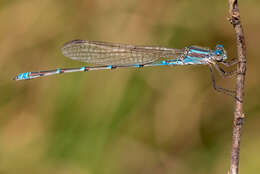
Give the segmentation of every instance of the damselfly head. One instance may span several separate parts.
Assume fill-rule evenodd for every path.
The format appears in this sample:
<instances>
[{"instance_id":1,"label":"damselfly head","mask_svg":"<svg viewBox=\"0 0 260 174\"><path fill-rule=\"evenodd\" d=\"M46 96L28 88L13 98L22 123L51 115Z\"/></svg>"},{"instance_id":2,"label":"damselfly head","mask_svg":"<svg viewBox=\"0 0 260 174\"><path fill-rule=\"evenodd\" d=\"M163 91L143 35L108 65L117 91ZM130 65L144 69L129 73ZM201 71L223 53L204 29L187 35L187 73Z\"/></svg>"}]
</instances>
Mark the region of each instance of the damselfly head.
<instances>
[{"instance_id":1,"label":"damselfly head","mask_svg":"<svg viewBox=\"0 0 260 174\"><path fill-rule=\"evenodd\" d=\"M216 49L214 53L214 59L219 62L221 62L227 59L226 51L225 50L223 46L222 45L218 45L217 44Z\"/></svg>"}]
</instances>

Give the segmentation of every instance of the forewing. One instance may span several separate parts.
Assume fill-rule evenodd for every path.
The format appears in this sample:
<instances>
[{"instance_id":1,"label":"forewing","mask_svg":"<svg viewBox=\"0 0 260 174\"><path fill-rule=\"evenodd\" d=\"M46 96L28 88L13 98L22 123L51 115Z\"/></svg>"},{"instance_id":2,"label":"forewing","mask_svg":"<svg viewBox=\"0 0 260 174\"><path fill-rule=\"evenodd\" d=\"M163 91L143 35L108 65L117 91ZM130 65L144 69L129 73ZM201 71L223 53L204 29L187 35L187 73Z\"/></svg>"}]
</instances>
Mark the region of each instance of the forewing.
<instances>
[{"instance_id":1,"label":"forewing","mask_svg":"<svg viewBox=\"0 0 260 174\"><path fill-rule=\"evenodd\" d=\"M173 57L182 52L182 50L174 49L159 47L141 46L137 46L125 44L120 44L104 42L93 41L79 40L75 40L65 44L62 48L63 55L71 59L92 64L113 65L118 65L141 64L145 64L153 62L160 58L165 57Z\"/></svg>"}]
</instances>

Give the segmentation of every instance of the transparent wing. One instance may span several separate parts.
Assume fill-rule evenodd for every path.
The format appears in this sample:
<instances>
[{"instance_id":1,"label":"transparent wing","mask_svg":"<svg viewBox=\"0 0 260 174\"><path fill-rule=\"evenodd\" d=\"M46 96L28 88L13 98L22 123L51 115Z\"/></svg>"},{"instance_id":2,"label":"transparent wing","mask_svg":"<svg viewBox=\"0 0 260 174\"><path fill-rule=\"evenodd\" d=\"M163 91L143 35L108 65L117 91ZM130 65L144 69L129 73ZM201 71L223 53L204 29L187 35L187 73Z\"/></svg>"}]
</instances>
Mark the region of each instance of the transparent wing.
<instances>
[{"instance_id":1,"label":"transparent wing","mask_svg":"<svg viewBox=\"0 0 260 174\"><path fill-rule=\"evenodd\" d=\"M93 41L79 40L74 40L67 43L62 47L62 54L67 57L71 59L92 64L113 65L118 65L141 64L145 64L153 62L161 58L173 59L178 57L179 55L183 53L183 49L176 49L159 47L147 46L137 46L125 44L120 44L104 42Z\"/></svg>"}]
</instances>

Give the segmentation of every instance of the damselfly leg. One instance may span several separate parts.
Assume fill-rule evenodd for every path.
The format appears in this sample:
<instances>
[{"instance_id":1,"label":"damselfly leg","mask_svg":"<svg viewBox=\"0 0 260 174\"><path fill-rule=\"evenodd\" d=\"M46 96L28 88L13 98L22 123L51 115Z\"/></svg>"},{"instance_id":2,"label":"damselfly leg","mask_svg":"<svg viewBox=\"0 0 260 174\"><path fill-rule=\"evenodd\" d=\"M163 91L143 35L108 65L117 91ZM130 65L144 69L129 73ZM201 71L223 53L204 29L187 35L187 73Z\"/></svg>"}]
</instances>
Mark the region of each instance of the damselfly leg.
<instances>
[{"instance_id":1,"label":"damselfly leg","mask_svg":"<svg viewBox=\"0 0 260 174\"><path fill-rule=\"evenodd\" d=\"M217 91L233 97L235 98L235 91L220 87L216 85L215 77L213 69L212 64L209 64L209 67L211 75L213 88ZM229 78L235 76L233 75L237 75L237 71L236 70L228 72L226 71L217 64L215 63L213 63L214 68L218 71L219 75L223 78ZM227 67L229 67L237 64L238 63L237 59L232 59L232 60L228 62L222 61L224 62L219 62L222 64L226 66Z\"/></svg>"}]
</instances>

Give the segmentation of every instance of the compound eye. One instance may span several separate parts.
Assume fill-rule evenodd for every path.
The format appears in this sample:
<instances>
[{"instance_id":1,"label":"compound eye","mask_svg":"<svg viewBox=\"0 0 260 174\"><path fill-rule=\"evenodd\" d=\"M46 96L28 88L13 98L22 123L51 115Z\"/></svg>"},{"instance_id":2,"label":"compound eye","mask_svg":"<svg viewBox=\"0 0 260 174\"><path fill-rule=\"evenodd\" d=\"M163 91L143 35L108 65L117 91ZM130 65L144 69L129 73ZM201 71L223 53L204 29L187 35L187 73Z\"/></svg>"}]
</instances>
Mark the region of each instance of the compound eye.
<instances>
[{"instance_id":1,"label":"compound eye","mask_svg":"<svg viewBox=\"0 0 260 174\"><path fill-rule=\"evenodd\" d=\"M226 53L223 46L222 45L218 45L216 46L215 55L215 60L219 62L224 61L227 57L226 58Z\"/></svg>"},{"instance_id":2,"label":"compound eye","mask_svg":"<svg viewBox=\"0 0 260 174\"><path fill-rule=\"evenodd\" d=\"M220 44L216 46L216 49L223 50L224 49L223 45L220 45Z\"/></svg>"},{"instance_id":3,"label":"compound eye","mask_svg":"<svg viewBox=\"0 0 260 174\"><path fill-rule=\"evenodd\" d=\"M217 56L219 56L223 54L222 50L217 49L215 52Z\"/></svg>"},{"instance_id":4,"label":"compound eye","mask_svg":"<svg viewBox=\"0 0 260 174\"><path fill-rule=\"evenodd\" d=\"M221 45L217 45L216 48L216 52L214 52L218 55L222 55L223 53L224 47Z\"/></svg>"}]
</instances>

